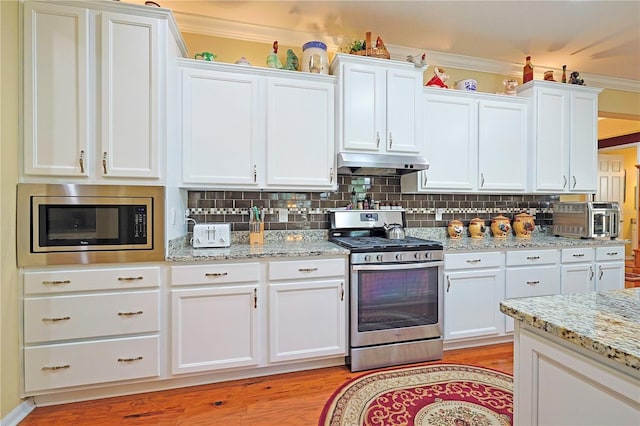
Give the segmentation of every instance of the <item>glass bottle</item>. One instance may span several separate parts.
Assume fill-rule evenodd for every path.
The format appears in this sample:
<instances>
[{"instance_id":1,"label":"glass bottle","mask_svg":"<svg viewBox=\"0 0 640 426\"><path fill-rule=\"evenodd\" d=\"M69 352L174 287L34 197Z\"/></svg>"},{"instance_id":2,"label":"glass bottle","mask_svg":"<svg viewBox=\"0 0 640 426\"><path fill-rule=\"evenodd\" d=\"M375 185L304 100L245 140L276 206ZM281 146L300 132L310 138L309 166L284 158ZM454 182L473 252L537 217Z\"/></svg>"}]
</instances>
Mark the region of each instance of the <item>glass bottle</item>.
<instances>
[{"instance_id":1,"label":"glass bottle","mask_svg":"<svg viewBox=\"0 0 640 426\"><path fill-rule=\"evenodd\" d=\"M523 67L523 84L533 80L533 67L531 63L531 56L527 56L525 65Z\"/></svg>"},{"instance_id":2,"label":"glass bottle","mask_svg":"<svg viewBox=\"0 0 640 426\"><path fill-rule=\"evenodd\" d=\"M562 80L561 78L562 83L567 83L566 67L568 66L564 65L563 64L562 71Z\"/></svg>"}]
</instances>

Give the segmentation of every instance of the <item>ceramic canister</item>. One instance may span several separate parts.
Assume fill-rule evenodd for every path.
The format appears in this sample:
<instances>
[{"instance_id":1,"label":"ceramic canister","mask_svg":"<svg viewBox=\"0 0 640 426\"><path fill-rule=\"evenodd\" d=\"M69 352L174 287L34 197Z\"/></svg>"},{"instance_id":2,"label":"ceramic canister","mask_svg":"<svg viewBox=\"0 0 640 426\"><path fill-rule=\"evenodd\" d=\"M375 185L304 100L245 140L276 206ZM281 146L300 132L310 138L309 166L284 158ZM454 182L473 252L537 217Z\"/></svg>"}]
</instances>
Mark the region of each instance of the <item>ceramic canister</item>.
<instances>
[{"instance_id":1,"label":"ceramic canister","mask_svg":"<svg viewBox=\"0 0 640 426\"><path fill-rule=\"evenodd\" d=\"M453 239L461 239L463 230L463 224L461 221L457 220L453 219L455 220L450 221L447 228L449 237Z\"/></svg>"},{"instance_id":2,"label":"ceramic canister","mask_svg":"<svg viewBox=\"0 0 640 426\"><path fill-rule=\"evenodd\" d=\"M521 238L531 238L532 232L534 230L535 224L534 220L532 216L524 212L514 216L513 227L516 237Z\"/></svg>"},{"instance_id":3,"label":"ceramic canister","mask_svg":"<svg viewBox=\"0 0 640 426\"><path fill-rule=\"evenodd\" d=\"M501 215L494 217L491 221L491 231L494 238L507 238L511 230L510 220L506 216Z\"/></svg>"},{"instance_id":4,"label":"ceramic canister","mask_svg":"<svg viewBox=\"0 0 640 426\"><path fill-rule=\"evenodd\" d=\"M486 228L484 220L476 217L470 221L469 228L468 226L470 236L471 238L480 239L484 237L485 230Z\"/></svg>"}]
</instances>

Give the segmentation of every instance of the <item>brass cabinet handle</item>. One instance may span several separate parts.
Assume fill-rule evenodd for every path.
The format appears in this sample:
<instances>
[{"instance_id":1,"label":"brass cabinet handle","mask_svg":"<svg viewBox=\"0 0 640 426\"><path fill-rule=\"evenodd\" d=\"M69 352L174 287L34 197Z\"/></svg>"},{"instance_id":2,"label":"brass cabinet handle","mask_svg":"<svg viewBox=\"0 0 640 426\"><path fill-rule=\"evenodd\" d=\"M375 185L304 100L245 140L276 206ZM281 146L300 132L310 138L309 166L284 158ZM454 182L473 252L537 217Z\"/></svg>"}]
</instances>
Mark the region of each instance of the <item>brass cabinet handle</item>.
<instances>
[{"instance_id":1,"label":"brass cabinet handle","mask_svg":"<svg viewBox=\"0 0 640 426\"><path fill-rule=\"evenodd\" d=\"M205 273L205 277L221 277L226 276L229 274L226 272L222 272L224 273Z\"/></svg>"},{"instance_id":2,"label":"brass cabinet handle","mask_svg":"<svg viewBox=\"0 0 640 426\"><path fill-rule=\"evenodd\" d=\"M118 277L117 280L120 281L131 281L142 280L145 278L142 276L139 276L135 277Z\"/></svg>"},{"instance_id":3,"label":"brass cabinet handle","mask_svg":"<svg viewBox=\"0 0 640 426\"><path fill-rule=\"evenodd\" d=\"M137 356L139 357L122 358L118 358L117 362L127 362L127 363L141 360L144 358L141 356Z\"/></svg>"},{"instance_id":4,"label":"brass cabinet handle","mask_svg":"<svg viewBox=\"0 0 640 426\"><path fill-rule=\"evenodd\" d=\"M72 282L69 280L55 280L51 281L42 281L42 284L45 285L58 285L69 284Z\"/></svg>"},{"instance_id":5,"label":"brass cabinet handle","mask_svg":"<svg viewBox=\"0 0 640 426\"><path fill-rule=\"evenodd\" d=\"M344 284L342 281L340 285L341 292L340 301L344 301L344 294L345 296L344 288Z\"/></svg>"},{"instance_id":6,"label":"brass cabinet handle","mask_svg":"<svg viewBox=\"0 0 640 426\"><path fill-rule=\"evenodd\" d=\"M301 272L313 272L318 270L318 268L299 268L298 271Z\"/></svg>"},{"instance_id":7,"label":"brass cabinet handle","mask_svg":"<svg viewBox=\"0 0 640 426\"><path fill-rule=\"evenodd\" d=\"M103 167L103 174L106 175L108 174L107 168L108 154L107 152L104 152L103 155L102 163Z\"/></svg>"},{"instance_id":8,"label":"brass cabinet handle","mask_svg":"<svg viewBox=\"0 0 640 426\"><path fill-rule=\"evenodd\" d=\"M45 322L53 322L66 321L72 319L68 316L63 317L43 318L42 317L42 321Z\"/></svg>"},{"instance_id":9,"label":"brass cabinet handle","mask_svg":"<svg viewBox=\"0 0 640 426\"><path fill-rule=\"evenodd\" d=\"M65 365L55 366L46 366L42 367L42 370L45 371L56 371L70 368L70 365L66 364Z\"/></svg>"},{"instance_id":10,"label":"brass cabinet handle","mask_svg":"<svg viewBox=\"0 0 640 426\"><path fill-rule=\"evenodd\" d=\"M527 281L526 284L534 286L532 285L536 285L540 283L540 281Z\"/></svg>"},{"instance_id":11,"label":"brass cabinet handle","mask_svg":"<svg viewBox=\"0 0 640 426\"><path fill-rule=\"evenodd\" d=\"M525 258L528 260L536 260L540 259L540 256L529 256Z\"/></svg>"},{"instance_id":12,"label":"brass cabinet handle","mask_svg":"<svg viewBox=\"0 0 640 426\"><path fill-rule=\"evenodd\" d=\"M84 173L84 169L85 151L83 150L80 151L79 161L80 169L81 173Z\"/></svg>"},{"instance_id":13,"label":"brass cabinet handle","mask_svg":"<svg viewBox=\"0 0 640 426\"><path fill-rule=\"evenodd\" d=\"M143 311L138 311L134 312L120 312L119 311L118 316L129 316L142 315L143 313Z\"/></svg>"}]
</instances>

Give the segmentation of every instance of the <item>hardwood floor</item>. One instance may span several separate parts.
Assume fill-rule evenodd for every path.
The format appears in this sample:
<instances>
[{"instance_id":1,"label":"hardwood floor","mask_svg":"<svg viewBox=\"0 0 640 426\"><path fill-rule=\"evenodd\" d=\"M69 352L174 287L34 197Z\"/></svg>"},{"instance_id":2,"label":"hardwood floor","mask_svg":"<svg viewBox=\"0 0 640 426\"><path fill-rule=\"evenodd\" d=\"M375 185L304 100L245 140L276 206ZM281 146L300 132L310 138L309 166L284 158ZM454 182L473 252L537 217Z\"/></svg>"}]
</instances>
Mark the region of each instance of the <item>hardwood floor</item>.
<instances>
[{"instance_id":1,"label":"hardwood floor","mask_svg":"<svg viewBox=\"0 0 640 426\"><path fill-rule=\"evenodd\" d=\"M38 425L226 425L278 426L295 425L316 425L325 402L340 385L365 372L351 373L346 366L314 370L185 388L54 406L36 408L21 424L21 426ZM513 374L513 345L509 343L475 348L446 351L442 360L436 362L456 363L487 367Z\"/></svg>"}]
</instances>

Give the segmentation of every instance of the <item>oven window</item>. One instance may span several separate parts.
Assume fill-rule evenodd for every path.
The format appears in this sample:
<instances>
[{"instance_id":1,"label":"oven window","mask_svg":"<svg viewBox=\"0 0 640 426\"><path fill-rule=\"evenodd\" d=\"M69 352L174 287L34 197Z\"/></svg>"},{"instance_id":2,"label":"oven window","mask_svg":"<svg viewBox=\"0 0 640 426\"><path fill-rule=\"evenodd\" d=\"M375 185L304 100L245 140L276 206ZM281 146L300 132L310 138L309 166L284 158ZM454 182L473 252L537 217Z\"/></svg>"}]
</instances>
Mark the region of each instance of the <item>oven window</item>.
<instances>
[{"instance_id":1,"label":"oven window","mask_svg":"<svg viewBox=\"0 0 640 426\"><path fill-rule=\"evenodd\" d=\"M358 271L358 331L363 332L417 326L438 324L438 267L429 267L422 269L378 271Z\"/></svg>"}]
</instances>

